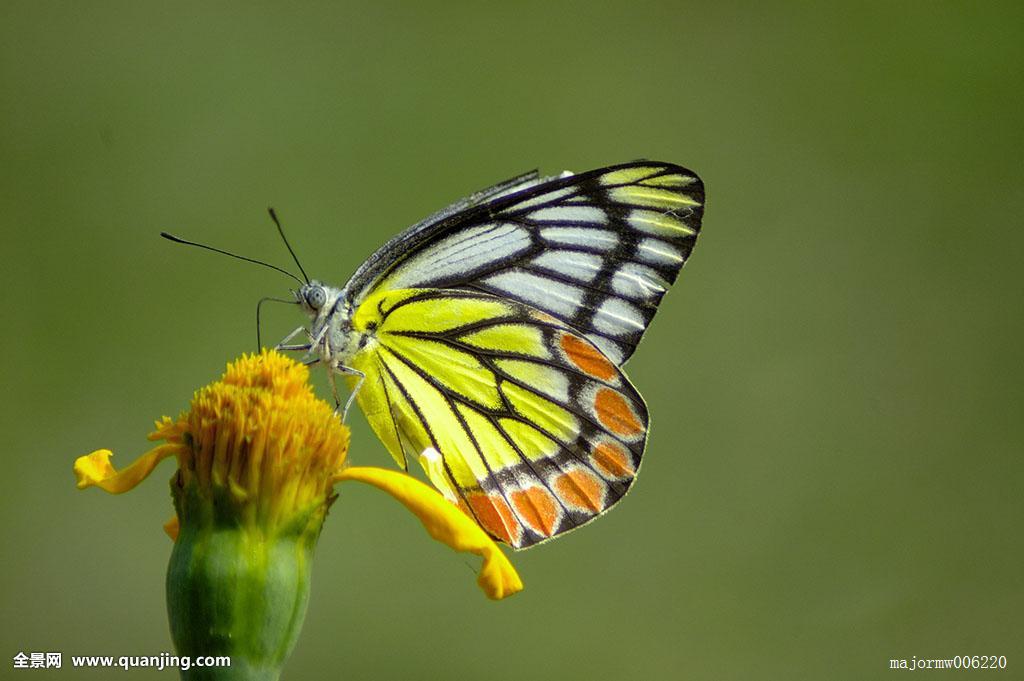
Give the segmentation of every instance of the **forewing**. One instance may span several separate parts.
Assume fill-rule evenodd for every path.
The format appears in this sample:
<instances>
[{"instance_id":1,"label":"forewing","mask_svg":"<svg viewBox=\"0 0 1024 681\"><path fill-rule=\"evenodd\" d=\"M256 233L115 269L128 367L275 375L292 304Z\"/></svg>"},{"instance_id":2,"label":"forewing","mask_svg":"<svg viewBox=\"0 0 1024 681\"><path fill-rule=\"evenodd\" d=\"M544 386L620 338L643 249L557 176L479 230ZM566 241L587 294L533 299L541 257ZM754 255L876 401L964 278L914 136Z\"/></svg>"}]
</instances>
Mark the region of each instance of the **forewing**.
<instances>
[{"instance_id":1,"label":"forewing","mask_svg":"<svg viewBox=\"0 0 1024 681\"><path fill-rule=\"evenodd\" d=\"M354 365L368 376L357 398L378 435L400 462L410 455L417 456L434 485L496 538L521 549L586 524L624 497L637 471L645 447L648 419L645 403L620 370L587 339L553 317L513 301L475 292L451 290L402 290L381 293L365 301L353 319L357 330L375 326L376 341L356 355Z\"/></svg>"},{"instance_id":2,"label":"forewing","mask_svg":"<svg viewBox=\"0 0 1024 681\"><path fill-rule=\"evenodd\" d=\"M535 174L522 176L458 203L399 235L371 257L346 286L345 294L355 305L382 291L416 288L454 288L484 292L518 301L549 314L584 334L616 365L622 365L634 351L666 290L674 281L696 242L705 202L703 184L694 172L673 164L639 161L578 174L540 180Z\"/></svg>"}]
</instances>

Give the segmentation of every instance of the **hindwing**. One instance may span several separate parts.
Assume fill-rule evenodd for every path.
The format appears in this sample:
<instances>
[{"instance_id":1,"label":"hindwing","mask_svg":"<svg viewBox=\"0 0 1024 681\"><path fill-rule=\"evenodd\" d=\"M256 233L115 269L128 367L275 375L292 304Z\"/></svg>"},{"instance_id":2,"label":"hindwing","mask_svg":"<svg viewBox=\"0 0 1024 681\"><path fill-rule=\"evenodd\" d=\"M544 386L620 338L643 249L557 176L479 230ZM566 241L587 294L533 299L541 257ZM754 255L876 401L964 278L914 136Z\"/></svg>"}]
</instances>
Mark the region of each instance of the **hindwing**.
<instances>
[{"instance_id":1,"label":"hindwing","mask_svg":"<svg viewBox=\"0 0 1024 681\"><path fill-rule=\"evenodd\" d=\"M620 369L588 338L551 315L511 299L474 291L442 289L384 290L365 299L352 317L356 332L373 331L373 340L355 355L352 365L366 376L356 398L378 436L402 465L410 454L417 457L435 486L496 538L521 549L580 526L604 512L625 495L639 467L646 441L648 421L646 405Z\"/></svg>"}]
</instances>

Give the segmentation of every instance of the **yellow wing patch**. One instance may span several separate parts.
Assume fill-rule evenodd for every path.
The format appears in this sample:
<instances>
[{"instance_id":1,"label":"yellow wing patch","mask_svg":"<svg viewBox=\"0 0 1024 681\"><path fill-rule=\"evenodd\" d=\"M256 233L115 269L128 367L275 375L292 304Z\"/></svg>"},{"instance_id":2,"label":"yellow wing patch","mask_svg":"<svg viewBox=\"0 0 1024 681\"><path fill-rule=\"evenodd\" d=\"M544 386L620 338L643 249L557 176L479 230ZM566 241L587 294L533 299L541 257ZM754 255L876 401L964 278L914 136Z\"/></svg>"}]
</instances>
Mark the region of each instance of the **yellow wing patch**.
<instances>
[{"instance_id":1,"label":"yellow wing patch","mask_svg":"<svg viewBox=\"0 0 1024 681\"><path fill-rule=\"evenodd\" d=\"M544 343L541 329L530 326L524 327L519 324L496 324L479 330L470 332L462 336L462 342L481 350L499 351L514 348L520 353L539 358L549 358L551 353Z\"/></svg>"}]
</instances>

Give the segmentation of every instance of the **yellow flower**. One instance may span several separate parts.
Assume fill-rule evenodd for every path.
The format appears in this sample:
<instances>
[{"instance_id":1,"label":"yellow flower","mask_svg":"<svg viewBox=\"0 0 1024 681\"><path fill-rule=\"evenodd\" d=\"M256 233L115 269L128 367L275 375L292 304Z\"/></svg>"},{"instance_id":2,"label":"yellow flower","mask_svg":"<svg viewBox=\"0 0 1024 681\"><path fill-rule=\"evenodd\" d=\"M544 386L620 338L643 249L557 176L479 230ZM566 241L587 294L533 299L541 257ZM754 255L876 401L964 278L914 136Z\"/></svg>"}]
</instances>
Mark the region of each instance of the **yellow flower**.
<instances>
[{"instance_id":1,"label":"yellow flower","mask_svg":"<svg viewBox=\"0 0 1024 681\"><path fill-rule=\"evenodd\" d=\"M231 362L221 379L195 392L190 408L175 420L163 417L148 438L162 443L119 471L110 463L111 451L103 449L79 458L73 465L79 488L95 486L115 495L129 490L145 479L164 458L176 457L178 468L170 482L176 515L164 528L175 541L167 582L171 631L180 654L230 654L246 678L275 678L296 638L304 616L312 554L338 482L359 481L391 494L419 518L431 536L458 551L474 553L484 558L478 581L486 596L497 600L522 590L522 582L507 558L477 524L435 490L404 473L378 468L346 466L349 432L326 402L314 397L306 367L276 352L266 351Z\"/></svg>"},{"instance_id":2,"label":"yellow flower","mask_svg":"<svg viewBox=\"0 0 1024 681\"><path fill-rule=\"evenodd\" d=\"M102 449L80 458L73 465L80 489L94 485L114 494L128 491L145 479L161 460L174 455L179 466L170 486L177 502L189 490L208 503L194 506L177 504L178 521L188 525L190 512L202 513L215 500L221 513L230 513L238 524L268 533L312 511L311 522L321 521L328 504L334 476L345 464L350 431L339 422L328 405L314 396L308 384L308 369L277 353L265 352L261 355L245 356L229 365L222 379L195 392L189 411L180 415L176 421L165 416L157 422L149 440L165 441L119 472L110 464L111 451Z\"/></svg>"}]
</instances>

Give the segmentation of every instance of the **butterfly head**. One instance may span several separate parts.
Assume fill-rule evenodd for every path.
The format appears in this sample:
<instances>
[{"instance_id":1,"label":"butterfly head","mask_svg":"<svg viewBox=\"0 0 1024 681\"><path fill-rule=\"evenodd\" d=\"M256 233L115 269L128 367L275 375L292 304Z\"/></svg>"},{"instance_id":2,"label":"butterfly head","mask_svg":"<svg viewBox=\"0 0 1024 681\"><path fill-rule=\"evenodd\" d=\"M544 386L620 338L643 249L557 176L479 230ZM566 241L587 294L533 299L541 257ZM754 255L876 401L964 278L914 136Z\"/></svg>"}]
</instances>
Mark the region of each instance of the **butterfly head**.
<instances>
[{"instance_id":1,"label":"butterfly head","mask_svg":"<svg viewBox=\"0 0 1024 681\"><path fill-rule=\"evenodd\" d=\"M313 344L313 350L326 358L334 356L349 345L348 332L348 322L352 306L345 305L341 289L326 285L316 280L312 280L294 292L296 300L311 318L311 323L308 332Z\"/></svg>"},{"instance_id":2,"label":"butterfly head","mask_svg":"<svg viewBox=\"0 0 1024 681\"><path fill-rule=\"evenodd\" d=\"M331 317L342 308L342 290L325 284L316 280L312 280L293 292L297 301L308 315L313 319L315 323Z\"/></svg>"},{"instance_id":3,"label":"butterfly head","mask_svg":"<svg viewBox=\"0 0 1024 681\"><path fill-rule=\"evenodd\" d=\"M317 317L327 305L329 296L328 293L329 288L317 281L313 280L303 285L295 293L297 300L311 316Z\"/></svg>"}]
</instances>

